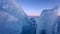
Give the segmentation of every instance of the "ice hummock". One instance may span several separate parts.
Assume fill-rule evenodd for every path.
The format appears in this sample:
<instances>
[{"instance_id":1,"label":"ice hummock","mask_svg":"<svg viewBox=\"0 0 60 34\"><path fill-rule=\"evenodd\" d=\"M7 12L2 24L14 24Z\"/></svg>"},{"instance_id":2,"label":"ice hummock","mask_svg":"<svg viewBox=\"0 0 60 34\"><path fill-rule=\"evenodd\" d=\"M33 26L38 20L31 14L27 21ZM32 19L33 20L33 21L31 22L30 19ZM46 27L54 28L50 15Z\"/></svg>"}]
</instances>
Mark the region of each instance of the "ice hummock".
<instances>
[{"instance_id":1,"label":"ice hummock","mask_svg":"<svg viewBox=\"0 0 60 34\"><path fill-rule=\"evenodd\" d=\"M31 27L29 28L32 28L32 24L25 13L23 9L20 7L19 6L16 2L15 0L0 0L0 34L21 34L23 29L23 27L29 29L25 26Z\"/></svg>"},{"instance_id":2,"label":"ice hummock","mask_svg":"<svg viewBox=\"0 0 60 34\"><path fill-rule=\"evenodd\" d=\"M56 22L55 22L57 18L57 14L58 10L57 11L58 7L56 7L52 9L43 10L40 16L40 19L38 20L37 29L37 33L35 34L54 34L54 31Z\"/></svg>"}]
</instances>

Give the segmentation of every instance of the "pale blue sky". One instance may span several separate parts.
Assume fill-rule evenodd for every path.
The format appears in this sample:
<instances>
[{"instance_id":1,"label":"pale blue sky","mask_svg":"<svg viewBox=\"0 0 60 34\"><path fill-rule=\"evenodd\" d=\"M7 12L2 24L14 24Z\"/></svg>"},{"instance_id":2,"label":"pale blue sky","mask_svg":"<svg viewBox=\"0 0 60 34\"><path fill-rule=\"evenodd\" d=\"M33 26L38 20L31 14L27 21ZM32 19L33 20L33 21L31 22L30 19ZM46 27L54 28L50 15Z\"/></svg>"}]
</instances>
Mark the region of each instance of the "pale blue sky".
<instances>
[{"instance_id":1,"label":"pale blue sky","mask_svg":"<svg viewBox=\"0 0 60 34\"><path fill-rule=\"evenodd\" d=\"M23 9L26 13L26 14L34 16L32 15L40 15L41 11L45 9L49 9L54 7L54 6L59 4L60 2L60 0L17 0L17 2Z\"/></svg>"}]
</instances>

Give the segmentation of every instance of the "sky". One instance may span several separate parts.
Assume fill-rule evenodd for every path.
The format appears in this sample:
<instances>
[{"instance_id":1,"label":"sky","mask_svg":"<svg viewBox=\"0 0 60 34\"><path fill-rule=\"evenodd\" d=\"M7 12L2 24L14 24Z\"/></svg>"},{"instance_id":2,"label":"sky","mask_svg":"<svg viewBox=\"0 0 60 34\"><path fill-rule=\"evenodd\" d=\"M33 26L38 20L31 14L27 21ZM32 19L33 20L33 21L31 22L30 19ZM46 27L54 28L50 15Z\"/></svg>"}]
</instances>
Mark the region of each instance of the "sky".
<instances>
[{"instance_id":1,"label":"sky","mask_svg":"<svg viewBox=\"0 0 60 34\"><path fill-rule=\"evenodd\" d=\"M17 2L23 9L28 16L40 16L40 15L43 10L50 9L56 6L57 5L59 5L60 1L60 0L16 0Z\"/></svg>"}]
</instances>

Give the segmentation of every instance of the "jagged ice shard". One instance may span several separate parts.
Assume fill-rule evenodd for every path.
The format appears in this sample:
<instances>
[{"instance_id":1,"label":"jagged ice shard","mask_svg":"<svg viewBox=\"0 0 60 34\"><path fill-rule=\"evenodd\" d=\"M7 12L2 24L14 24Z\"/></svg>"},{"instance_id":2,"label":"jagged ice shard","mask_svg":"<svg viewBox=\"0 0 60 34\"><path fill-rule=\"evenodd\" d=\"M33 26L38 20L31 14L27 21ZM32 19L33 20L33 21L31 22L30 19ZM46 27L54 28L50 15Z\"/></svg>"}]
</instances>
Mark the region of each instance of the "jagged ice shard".
<instances>
[{"instance_id":1,"label":"jagged ice shard","mask_svg":"<svg viewBox=\"0 0 60 34\"><path fill-rule=\"evenodd\" d=\"M58 7L56 7L52 9L43 10L43 11L40 16L39 23L37 25L37 33L35 34L54 34L55 30L54 32L56 22L57 16L58 9L57 11Z\"/></svg>"},{"instance_id":2,"label":"jagged ice shard","mask_svg":"<svg viewBox=\"0 0 60 34\"><path fill-rule=\"evenodd\" d=\"M21 34L24 26L27 26L32 27L30 26L31 24L31 23L28 18L23 9L17 5L19 4L16 3L16 0L0 0L0 34Z\"/></svg>"}]
</instances>

